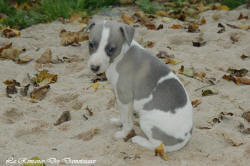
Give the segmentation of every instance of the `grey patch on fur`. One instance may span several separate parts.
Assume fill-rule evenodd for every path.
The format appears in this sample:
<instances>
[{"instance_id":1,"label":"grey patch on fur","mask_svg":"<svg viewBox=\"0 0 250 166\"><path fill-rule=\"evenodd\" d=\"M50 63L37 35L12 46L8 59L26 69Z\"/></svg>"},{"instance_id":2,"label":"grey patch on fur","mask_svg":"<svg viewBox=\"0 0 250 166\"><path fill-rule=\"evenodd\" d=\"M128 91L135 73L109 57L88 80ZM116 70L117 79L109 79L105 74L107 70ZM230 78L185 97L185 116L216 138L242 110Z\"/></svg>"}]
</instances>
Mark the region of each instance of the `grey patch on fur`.
<instances>
[{"instance_id":1,"label":"grey patch on fur","mask_svg":"<svg viewBox=\"0 0 250 166\"><path fill-rule=\"evenodd\" d=\"M165 64L145 50L140 48L137 46L131 46L129 50L125 54L121 61L118 63L116 68L119 75L117 86L117 94L119 99L123 104L127 104L135 99L137 100L148 97L152 91L157 85L158 80L162 77L170 73L170 69Z\"/></svg>"},{"instance_id":2,"label":"grey patch on fur","mask_svg":"<svg viewBox=\"0 0 250 166\"><path fill-rule=\"evenodd\" d=\"M167 146L170 146L175 145L184 141L183 139L172 137L174 136L169 135L164 132L159 128L158 127L154 127L151 129L152 133L152 137L155 139L162 141L163 144Z\"/></svg>"},{"instance_id":3,"label":"grey patch on fur","mask_svg":"<svg viewBox=\"0 0 250 166\"><path fill-rule=\"evenodd\" d=\"M112 21L107 20L104 25L104 21L98 20L90 22L89 24L95 24L90 28L89 41L95 43L95 48L93 49L89 49L89 51L90 55L96 52L97 49L99 45L101 39L103 28L105 27L110 29L110 33L109 37L108 42L104 51L107 51L106 48L110 47L115 48L114 53L113 51L111 55L109 55L110 59L110 63L112 63L116 57L120 54L123 44L128 41L126 40L131 40L133 39L134 29L131 27L123 23L119 23Z\"/></svg>"},{"instance_id":4,"label":"grey patch on fur","mask_svg":"<svg viewBox=\"0 0 250 166\"><path fill-rule=\"evenodd\" d=\"M152 93L153 97L151 101L150 101L144 105L143 109L147 110L158 109L164 111L170 111L175 114L175 110L184 106L187 102L187 97L184 89L180 82L176 79L175 78L171 78L171 79L164 80L164 81L160 83Z\"/></svg>"},{"instance_id":5,"label":"grey patch on fur","mask_svg":"<svg viewBox=\"0 0 250 166\"><path fill-rule=\"evenodd\" d=\"M193 126L189 132L192 136L192 134L193 128Z\"/></svg>"}]
</instances>

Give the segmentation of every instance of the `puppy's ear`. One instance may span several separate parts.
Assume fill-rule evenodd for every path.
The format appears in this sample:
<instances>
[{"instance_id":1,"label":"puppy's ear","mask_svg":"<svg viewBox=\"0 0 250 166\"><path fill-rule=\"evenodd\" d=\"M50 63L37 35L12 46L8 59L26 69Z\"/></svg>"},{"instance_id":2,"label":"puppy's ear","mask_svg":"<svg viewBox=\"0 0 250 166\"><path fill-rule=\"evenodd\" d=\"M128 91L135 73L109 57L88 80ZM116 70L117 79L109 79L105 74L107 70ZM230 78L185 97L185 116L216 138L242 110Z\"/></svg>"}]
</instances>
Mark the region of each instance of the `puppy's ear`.
<instances>
[{"instance_id":1,"label":"puppy's ear","mask_svg":"<svg viewBox=\"0 0 250 166\"><path fill-rule=\"evenodd\" d=\"M123 36L128 44L129 45L130 45L133 39L135 30L134 29L134 28L128 25L125 24L121 26L120 29L121 32Z\"/></svg>"},{"instance_id":2,"label":"puppy's ear","mask_svg":"<svg viewBox=\"0 0 250 166\"><path fill-rule=\"evenodd\" d=\"M96 21L94 20L90 20L87 25L87 26L83 32L83 34L84 34L93 27L96 23Z\"/></svg>"}]
</instances>

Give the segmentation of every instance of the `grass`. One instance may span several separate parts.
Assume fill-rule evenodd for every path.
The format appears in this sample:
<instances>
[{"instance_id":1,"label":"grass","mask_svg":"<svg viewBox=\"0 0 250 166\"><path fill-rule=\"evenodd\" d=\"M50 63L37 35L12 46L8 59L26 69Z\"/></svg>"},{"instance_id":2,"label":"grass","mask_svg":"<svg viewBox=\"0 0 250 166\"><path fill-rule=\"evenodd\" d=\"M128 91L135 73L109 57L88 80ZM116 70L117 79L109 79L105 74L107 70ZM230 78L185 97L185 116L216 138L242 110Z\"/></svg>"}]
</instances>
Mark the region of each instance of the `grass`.
<instances>
[{"instance_id":1,"label":"grass","mask_svg":"<svg viewBox=\"0 0 250 166\"><path fill-rule=\"evenodd\" d=\"M0 27L2 25L6 26L15 27L19 29L22 29L38 23L45 23L50 22L59 18L59 17L68 18L74 13L84 11L90 15L94 13L98 9L115 5L119 5L119 0L35 0L37 1L31 0L0 0ZM135 3L143 10L148 13L153 13L158 10L166 10L165 6L155 2L150 1L152 0L137 0ZM227 5L231 10L241 5L246 3L250 0L199 0L204 2L205 4L210 3L219 2L223 4L223 5ZM182 8L183 2L189 2L192 0L169 0L169 2L175 3L177 8ZM24 4L28 4L28 7L21 6Z\"/></svg>"},{"instance_id":2,"label":"grass","mask_svg":"<svg viewBox=\"0 0 250 166\"><path fill-rule=\"evenodd\" d=\"M119 4L119 0L37 0L35 4L32 0L16 0L15 2L20 5L26 2L28 4L33 6L29 9L25 8L20 9L14 5L8 3L8 0L0 0L0 13L5 15L5 18L0 19L0 24L7 26L13 27L17 27L18 29L22 29L38 23L44 23L53 21L60 17L69 18L74 12L84 11L90 14L95 10L106 6L115 5Z\"/></svg>"}]
</instances>

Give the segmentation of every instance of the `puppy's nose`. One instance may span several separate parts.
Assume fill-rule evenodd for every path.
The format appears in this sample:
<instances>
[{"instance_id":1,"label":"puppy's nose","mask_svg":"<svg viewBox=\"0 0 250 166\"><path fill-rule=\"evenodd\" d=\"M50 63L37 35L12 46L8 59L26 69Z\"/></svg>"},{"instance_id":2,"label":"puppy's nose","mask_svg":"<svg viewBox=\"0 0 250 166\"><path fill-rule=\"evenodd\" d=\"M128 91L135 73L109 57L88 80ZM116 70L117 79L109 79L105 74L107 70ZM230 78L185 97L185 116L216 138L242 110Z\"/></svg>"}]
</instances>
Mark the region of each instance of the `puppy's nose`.
<instances>
[{"instance_id":1,"label":"puppy's nose","mask_svg":"<svg viewBox=\"0 0 250 166\"><path fill-rule=\"evenodd\" d=\"M98 72L98 71L100 67L100 66L95 65L91 65L90 67L93 72Z\"/></svg>"}]
</instances>

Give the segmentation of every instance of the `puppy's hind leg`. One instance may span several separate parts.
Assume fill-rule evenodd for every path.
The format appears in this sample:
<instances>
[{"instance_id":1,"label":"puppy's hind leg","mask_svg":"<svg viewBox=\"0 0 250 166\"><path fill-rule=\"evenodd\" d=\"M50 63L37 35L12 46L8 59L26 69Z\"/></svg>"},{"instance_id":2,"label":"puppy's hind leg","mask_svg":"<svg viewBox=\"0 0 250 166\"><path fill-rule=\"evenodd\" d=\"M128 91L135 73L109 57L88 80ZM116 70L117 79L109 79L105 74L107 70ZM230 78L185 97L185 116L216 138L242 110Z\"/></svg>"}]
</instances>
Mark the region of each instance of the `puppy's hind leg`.
<instances>
[{"instance_id":1,"label":"puppy's hind leg","mask_svg":"<svg viewBox=\"0 0 250 166\"><path fill-rule=\"evenodd\" d=\"M149 123L149 121L145 119L142 116L140 119L140 126L145 135L149 138L148 139L141 136L136 136L132 138L132 142L135 143L139 144L139 145L151 150L153 150L161 144L161 141L153 139L152 136L152 132L151 130L153 126Z\"/></svg>"}]
</instances>

